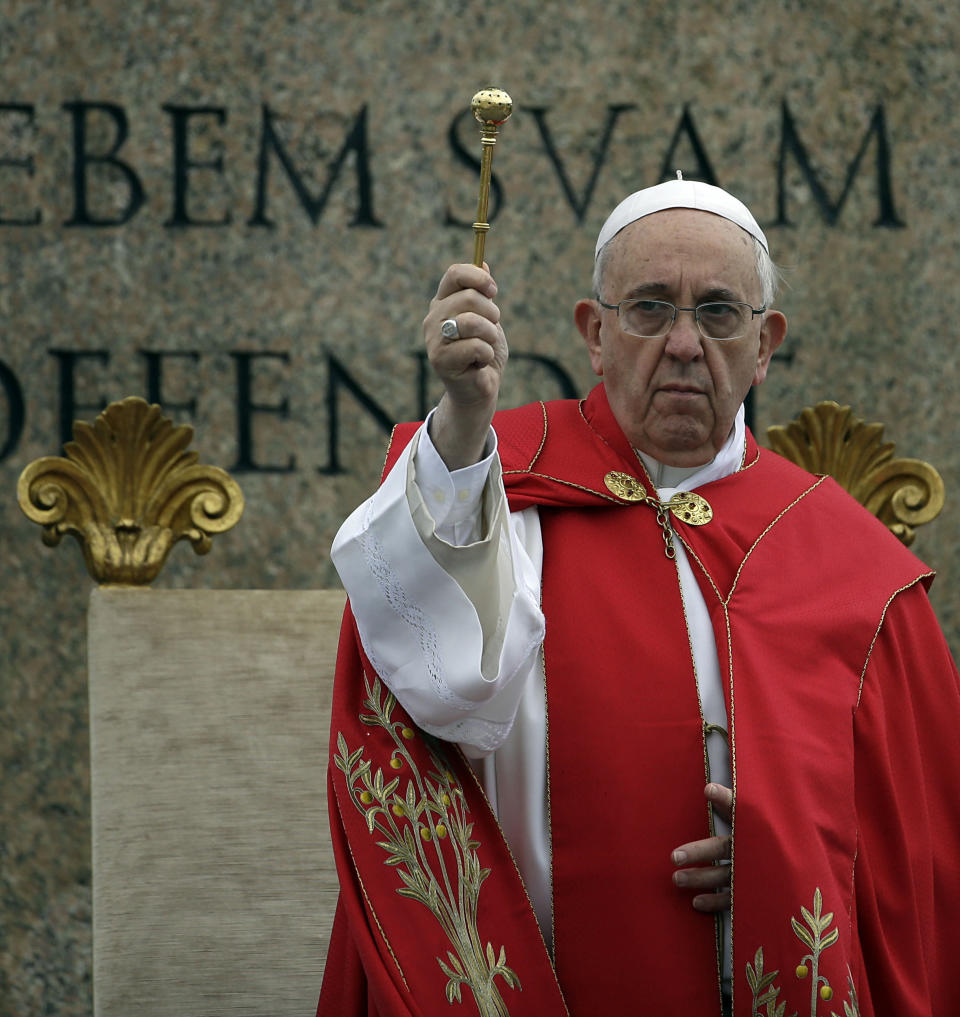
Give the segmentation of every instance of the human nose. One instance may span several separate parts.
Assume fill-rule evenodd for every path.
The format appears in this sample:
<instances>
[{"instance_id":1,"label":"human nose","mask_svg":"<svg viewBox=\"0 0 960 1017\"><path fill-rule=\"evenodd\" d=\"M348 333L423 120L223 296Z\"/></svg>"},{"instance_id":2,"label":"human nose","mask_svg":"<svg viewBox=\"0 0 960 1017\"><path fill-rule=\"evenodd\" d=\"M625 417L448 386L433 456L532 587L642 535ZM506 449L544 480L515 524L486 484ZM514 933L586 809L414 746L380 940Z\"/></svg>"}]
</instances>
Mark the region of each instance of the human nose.
<instances>
[{"instance_id":1,"label":"human nose","mask_svg":"<svg viewBox=\"0 0 960 1017\"><path fill-rule=\"evenodd\" d=\"M679 360L686 361L692 361L697 359L703 354L702 338L696 318L695 308L677 307L675 311L674 319L668 332L665 352Z\"/></svg>"}]
</instances>

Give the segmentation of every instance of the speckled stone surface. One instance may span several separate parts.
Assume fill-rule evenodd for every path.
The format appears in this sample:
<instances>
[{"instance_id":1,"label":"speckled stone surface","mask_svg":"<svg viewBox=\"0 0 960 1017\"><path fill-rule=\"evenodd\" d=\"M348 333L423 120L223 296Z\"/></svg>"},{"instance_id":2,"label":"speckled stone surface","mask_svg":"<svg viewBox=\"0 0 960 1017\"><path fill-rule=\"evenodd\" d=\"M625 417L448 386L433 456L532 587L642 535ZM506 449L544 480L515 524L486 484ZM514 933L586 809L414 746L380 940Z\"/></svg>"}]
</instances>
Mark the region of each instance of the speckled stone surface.
<instances>
[{"instance_id":1,"label":"speckled stone surface","mask_svg":"<svg viewBox=\"0 0 960 1017\"><path fill-rule=\"evenodd\" d=\"M0 449L0 552L4 566L0 631L0 1015L90 1014L90 826L84 620L89 585L75 546L47 550L15 504L16 479L27 461L59 450L64 366L74 352L76 416L93 417L90 404L148 391L145 351L190 354L164 360L162 386L172 417L196 426L201 459L231 468L240 456L243 418L252 421L247 460L274 471L236 473L248 499L246 517L204 560L177 547L159 586L307 588L334 584L327 548L340 520L373 485L383 459L384 422L419 415L419 323L445 264L471 254L474 217L479 133L462 114L475 90L491 82L511 91L517 107L496 148L493 228L486 243L513 352L505 402L562 395L555 364L581 393L593 382L569 311L588 288L594 237L608 210L626 193L680 167L690 177L709 171L753 207L788 278L781 301L791 334L755 404L758 431L825 397L851 404L859 415L884 422L900 453L936 462L947 485L949 505L914 547L939 573L932 597L956 655L960 650L960 443L957 439L960 199L958 21L949 4L882 2L679 3L383 2L207 4L105 0L57 5L9 0L0 13L0 219L38 223L0 226ZM123 116L127 135L114 154L140 181L144 201L122 226L76 226L75 180L86 174L87 219L118 217L131 205L130 173L108 161ZM249 405L273 408L238 414L241 372L250 368ZM92 160L76 158L80 121ZM23 403L23 433L11 433L19 394Z\"/></svg>"}]
</instances>

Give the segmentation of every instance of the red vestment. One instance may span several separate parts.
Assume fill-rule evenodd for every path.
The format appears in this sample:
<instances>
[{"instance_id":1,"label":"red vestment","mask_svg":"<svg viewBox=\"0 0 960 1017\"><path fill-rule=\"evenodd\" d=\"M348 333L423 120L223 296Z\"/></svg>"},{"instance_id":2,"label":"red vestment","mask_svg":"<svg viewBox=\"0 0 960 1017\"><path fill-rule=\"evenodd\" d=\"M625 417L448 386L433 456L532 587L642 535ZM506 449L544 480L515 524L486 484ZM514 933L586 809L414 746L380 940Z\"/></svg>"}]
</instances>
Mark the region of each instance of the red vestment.
<instances>
[{"instance_id":1,"label":"red vestment","mask_svg":"<svg viewBox=\"0 0 960 1017\"><path fill-rule=\"evenodd\" d=\"M671 882L670 850L709 832L702 722L676 567L665 551L669 537L659 506L617 498L604 483L610 470L632 475L653 499L656 495L598 388L585 403L561 402L500 413L495 421L510 507L539 506L542 529L550 814L554 894L554 967L550 961L503 838L469 767L452 746L439 747L415 732L362 657L348 612L342 641L331 736L331 819L341 879L341 903L318 1013L325 1017L449 1013L450 999L462 999L465 1013L604 1016L624 1010L669 1015L719 1012L715 927ZM711 522L697 527L672 518L709 609L726 688L735 796L733 882L734 1015L846 1013L950 1017L960 1011L960 978L949 964L950 933L960 912L960 825L949 778L959 771L960 682L921 586L929 571L829 479L815 478L760 449L749 436L744 466L735 474L697 489L714 510ZM394 436L393 458L408 434Z\"/></svg>"}]
</instances>

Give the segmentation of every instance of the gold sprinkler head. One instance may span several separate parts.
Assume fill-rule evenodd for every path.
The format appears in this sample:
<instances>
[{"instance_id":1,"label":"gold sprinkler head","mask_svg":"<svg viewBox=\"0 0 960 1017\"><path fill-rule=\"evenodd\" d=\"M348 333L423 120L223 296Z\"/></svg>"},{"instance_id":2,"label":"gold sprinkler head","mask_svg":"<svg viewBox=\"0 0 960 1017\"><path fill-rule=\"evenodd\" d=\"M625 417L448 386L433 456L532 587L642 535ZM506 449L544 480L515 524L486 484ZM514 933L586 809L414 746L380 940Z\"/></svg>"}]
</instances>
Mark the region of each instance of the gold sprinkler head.
<instances>
[{"instance_id":1,"label":"gold sprinkler head","mask_svg":"<svg viewBox=\"0 0 960 1017\"><path fill-rule=\"evenodd\" d=\"M476 119L483 125L489 127L499 126L511 116L513 107L513 101L507 92L497 88L485 88L475 94L471 103L471 108Z\"/></svg>"}]
</instances>

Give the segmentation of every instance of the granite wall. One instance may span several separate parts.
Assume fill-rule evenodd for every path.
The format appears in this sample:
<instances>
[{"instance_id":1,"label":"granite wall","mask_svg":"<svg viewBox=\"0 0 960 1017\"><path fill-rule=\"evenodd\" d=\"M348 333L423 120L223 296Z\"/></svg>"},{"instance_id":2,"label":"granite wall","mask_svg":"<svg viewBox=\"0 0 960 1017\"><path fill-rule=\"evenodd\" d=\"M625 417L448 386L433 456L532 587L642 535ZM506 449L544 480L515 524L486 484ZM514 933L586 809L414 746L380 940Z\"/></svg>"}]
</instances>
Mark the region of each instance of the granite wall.
<instances>
[{"instance_id":1,"label":"granite wall","mask_svg":"<svg viewBox=\"0 0 960 1017\"><path fill-rule=\"evenodd\" d=\"M759 431L828 396L886 424L901 453L935 461L948 484L949 506L914 546L940 572L933 599L956 654L960 647L960 446L956 439L958 288L958 28L955 10L934 0L748 3L736 0L576 3L363 0L223 3L8 0L0 10L0 486L0 551L4 565L0 658L0 1015L90 1013L90 829L84 621L89 587L76 547L47 550L15 505L15 481L27 461L57 451L73 417L91 418L103 402L133 393L161 400L175 420L194 424L202 460L231 468L247 493L247 516L203 561L178 547L158 585L287 588L334 584L327 549L339 521L376 481L389 424L418 416L435 395L419 353L419 323L444 266L471 257L480 134L465 108L476 89L491 83L510 90L517 107L497 146L488 251L513 352L505 402L585 392L593 381L569 309L588 290L593 240L606 213L625 193L681 170L739 193L759 217L789 281L781 301L791 333L753 407Z\"/></svg>"}]
</instances>

